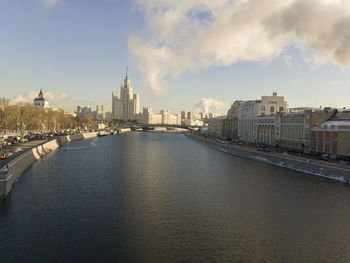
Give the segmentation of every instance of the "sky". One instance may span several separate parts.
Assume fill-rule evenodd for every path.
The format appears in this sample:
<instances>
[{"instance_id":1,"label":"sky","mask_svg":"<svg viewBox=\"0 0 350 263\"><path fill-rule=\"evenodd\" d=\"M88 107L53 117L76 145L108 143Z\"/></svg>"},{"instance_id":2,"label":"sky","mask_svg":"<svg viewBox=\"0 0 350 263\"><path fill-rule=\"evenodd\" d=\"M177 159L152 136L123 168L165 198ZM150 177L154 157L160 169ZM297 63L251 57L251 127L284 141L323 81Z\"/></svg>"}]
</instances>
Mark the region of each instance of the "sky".
<instances>
[{"instance_id":1,"label":"sky","mask_svg":"<svg viewBox=\"0 0 350 263\"><path fill-rule=\"evenodd\" d=\"M134 91L140 94L141 106L151 106L154 112L168 108L173 114L185 110L226 112L230 104L236 100L258 99L263 95L271 95L273 91L284 97L290 107L311 106L350 107L350 0L342 0L172 0L0 0L0 97L10 98L13 102L31 101L41 88L53 107L63 108L73 112L77 105L95 106L104 105L111 110L111 95L113 91L119 91L127 66Z\"/></svg>"}]
</instances>

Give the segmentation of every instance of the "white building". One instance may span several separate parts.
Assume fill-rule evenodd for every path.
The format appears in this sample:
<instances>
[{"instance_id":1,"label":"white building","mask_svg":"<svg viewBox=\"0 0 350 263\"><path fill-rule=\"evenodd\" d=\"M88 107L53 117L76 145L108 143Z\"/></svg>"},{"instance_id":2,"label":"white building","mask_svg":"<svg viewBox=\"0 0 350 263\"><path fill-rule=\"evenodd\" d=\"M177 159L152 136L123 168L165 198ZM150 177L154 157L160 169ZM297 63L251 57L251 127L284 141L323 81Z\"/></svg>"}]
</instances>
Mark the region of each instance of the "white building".
<instances>
[{"instance_id":1,"label":"white building","mask_svg":"<svg viewBox=\"0 0 350 263\"><path fill-rule=\"evenodd\" d=\"M136 116L138 122L144 124L160 124L177 125L181 125L181 116L177 114L176 115L170 114L169 110L161 110L159 114L155 113L152 112L152 108L150 107L143 107L143 112L137 115Z\"/></svg>"},{"instance_id":2,"label":"white building","mask_svg":"<svg viewBox=\"0 0 350 263\"><path fill-rule=\"evenodd\" d=\"M40 89L40 93L39 93L37 98L34 99L34 105L37 107L49 108L49 102L45 99L43 94L42 89Z\"/></svg>"},{"instance_id":3,"label":"white building","mask_svg":"<svg viewBox=\"0 0 350 263\"><path fill-rule=\"evenodd\" d=\"M278 112L282 112L286 111L287 104L284 100L284 96L277 96L277 93L274 92L272 96L262 96L260 100L254 100L246 101L242 103L239 109L238 132L239 141L240 140L252 143L257 143L257 126L258 116L274 116Z\"/></svg>"},{"instance_id":4,"label":"white building","mask_svg":"<svg viewBox=\"0 0 350 263\"><path fill-rule=\"evenodd\" d=\"M182 125L187 126L204 126L204 122L200 120L195 120L183 119L181 122Z\"/></svg>"},{"instance_id":5,"label":"white building","mask_svg":"<svg viewBox=\"0 0 350 263\"><path fill-rule=\"evenodd\" d=\"M96 119L102 120L106 119L105 109L103 105L99 106L98 104L96 107Z\"/></svg>"},{"instance_id":6,"label":"white building","mask_svg":"<svg viewBox=\"0 0 350 263\"><path fill-rule=\"evenodd\" d=\"M259 116L257 119L257 143L260 144L272 146L275 146L276 142L276 116L274 115L272 116Z\"/></svg>"},{"instance_id":7,"label":"white building","mask_svg":"<svg viewBox=\"0 0 350 263\"><path fill-rule=\"evenodd\" d=\"M120 88L120 98L117 92L112 92L112 109L113 119L118 120L126 120L124 121L133 120L137 120L137 114L139 114L140 110L139 94L133 92L133 88L130 83L130 79L128 77L128 71L124 80L124 84Z\"/></svg>"}]
</instances>

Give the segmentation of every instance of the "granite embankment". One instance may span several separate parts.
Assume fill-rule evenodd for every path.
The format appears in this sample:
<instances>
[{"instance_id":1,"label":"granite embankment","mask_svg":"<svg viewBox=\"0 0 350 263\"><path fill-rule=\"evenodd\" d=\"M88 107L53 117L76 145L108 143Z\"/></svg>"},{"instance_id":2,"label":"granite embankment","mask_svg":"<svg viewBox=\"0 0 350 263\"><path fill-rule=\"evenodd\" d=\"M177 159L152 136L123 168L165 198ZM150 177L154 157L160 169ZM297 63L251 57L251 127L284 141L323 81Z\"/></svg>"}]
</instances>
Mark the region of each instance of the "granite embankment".
<instances>
[{"instance_id":1,"label":"granite embankment","mask_svg":"<svg viewBox=\"0 0 350 263\"><path fill-rule=\"evenodd\" d=\"M27 151L20 155L16 158L11 161L0 170L0 196L2 199L7 197L7 195L11 192L13 184L17 181L23 172L35 162L47 154L57 149L62 145L71 141L73 141L91 138L98 136L96 132L92 132L90 133L78 134L63 136L61 136L56 139L47 142L37 146Z\"/></svg>"},{"instance_id":2,"label":"granite embankment","mask_svg":"<svg viewBox=\"0 0 350 263\"><path fill-rule=\"evenodd\" d=\"M251 159L279 166L298 171L331 179L343 182L349 182L350 178L350 169L345 167L339 167L334 165L313 161L308 160L310 159L302 159L297 157L287 156L276 153L271 153L261 152L254 149L247 148L240 146L236 146L228 145L204 138L200 136L195 135L188 133L185 135L201 143L210 147L226 153L240 157Z\"/></svg>"}]
</instances>

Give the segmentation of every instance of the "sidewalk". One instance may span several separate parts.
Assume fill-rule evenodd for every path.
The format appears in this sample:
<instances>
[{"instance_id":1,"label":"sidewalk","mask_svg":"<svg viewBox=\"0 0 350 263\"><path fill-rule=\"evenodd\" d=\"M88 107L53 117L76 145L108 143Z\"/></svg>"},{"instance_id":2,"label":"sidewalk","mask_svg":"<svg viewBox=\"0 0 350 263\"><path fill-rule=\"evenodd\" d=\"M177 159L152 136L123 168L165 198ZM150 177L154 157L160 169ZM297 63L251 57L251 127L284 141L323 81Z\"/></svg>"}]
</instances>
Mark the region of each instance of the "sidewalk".
<instances>
[{"instance_id":1,"label":"sidewalk","mask_svg":"<svg viewBox=\"0 0 350 263\"><path fill-rule=\"evenodd\" d=\"M350 170L350 165L343 165L339 164L336 160L322 161L317 159L319 157L303 153L300 157L298 153L292 152L287 152L287 150L272 148L274 147L268 147L270 151L271 152L263 152L266 154L270 154L274 155L287 157L299 160L302 160L306 162L318 163L318 164L326 166L332 166L338 168L349 170ZM240 148L252 151L257 151L259 147L254 145L243 143L243 145L238 145L238 143L230 141L226 141L218 139L210 138L204 138L206 137L200 135L196 135L208 140L226 145L236 148Z\"/></svg>"}]
</instances>

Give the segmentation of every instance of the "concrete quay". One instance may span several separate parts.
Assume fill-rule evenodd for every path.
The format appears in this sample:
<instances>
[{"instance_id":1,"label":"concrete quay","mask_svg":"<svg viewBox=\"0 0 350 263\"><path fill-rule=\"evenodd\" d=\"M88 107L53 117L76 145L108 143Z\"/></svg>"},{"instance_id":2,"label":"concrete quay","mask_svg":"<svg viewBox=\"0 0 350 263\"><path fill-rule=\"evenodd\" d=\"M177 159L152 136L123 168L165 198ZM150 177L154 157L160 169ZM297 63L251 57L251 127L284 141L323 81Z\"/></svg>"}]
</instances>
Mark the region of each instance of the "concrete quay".
<instances>
[{"instance_id":1,"label":"concrete quay","mask_svg":"<svg viewBox=\"0 0 350 263\"><path fill-rule=\"evenodd\" d=\"M276 153L272 153L262 152L249 148L242 146L238 146L228 145L208 139L206 139L200 136L191 134L192 133L186 133L185 136L205 145L225 153L240 157L254 160L302 172L338 181L343 182L349 183L350 179L350 169L348 168L323 163L315 161L311 161L308 159L304 159L292 156L287 156L280 154Z\"/></svg>"},{"instance_id":2,"label":"concrete quay","mask_svg":"<svg viewBox=\"0 0 350 263\"><path fill-rule=\"evenodd\" d=\"M93 138L97 136L97 132L89 132L91 133L78 134L63 136L58 137L58 138L39 145L32 148L19 155L19 156L9 162L3 167L0 170L0 198L2 199L6 198L11 191L14 183L17 182L23 172L28 168L35 162L47 154L57 149L61 146L69 142L79 140Z\"/></svg>"}]
</instances>

